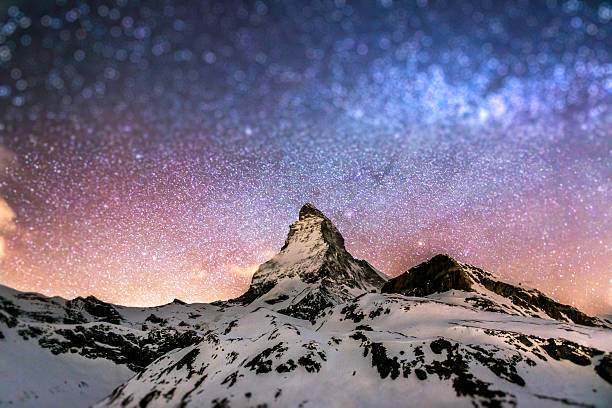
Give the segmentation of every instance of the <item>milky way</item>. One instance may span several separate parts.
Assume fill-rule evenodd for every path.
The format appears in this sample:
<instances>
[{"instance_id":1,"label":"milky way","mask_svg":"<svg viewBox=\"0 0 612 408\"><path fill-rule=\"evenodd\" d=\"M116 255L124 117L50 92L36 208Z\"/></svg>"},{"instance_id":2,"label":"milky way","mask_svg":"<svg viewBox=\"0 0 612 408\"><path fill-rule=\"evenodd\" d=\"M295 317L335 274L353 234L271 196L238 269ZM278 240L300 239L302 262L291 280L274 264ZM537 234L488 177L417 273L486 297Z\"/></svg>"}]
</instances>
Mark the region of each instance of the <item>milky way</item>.
<instances>
[{"instance_id":1,"label":"milky way","mask_svg":"<svg viewBox=\"0 0 612 408\"><path fill-rule=\"evenodd\" d=\"M278 251L302 203L312 202L337 224L350 251L393 277L440 251L514 281L536 287L557 299L596 314L612 311L612 65L610 52L612 5L578 1L421 1L185 2L148 2L129 0L75 2L59 1L1 3L0 14L0 283L20 289L67 297L92 295L118 304L154 305L178 298L192 302L229 298L244 292L257 265Z\"/></svg>"}]
</instances>

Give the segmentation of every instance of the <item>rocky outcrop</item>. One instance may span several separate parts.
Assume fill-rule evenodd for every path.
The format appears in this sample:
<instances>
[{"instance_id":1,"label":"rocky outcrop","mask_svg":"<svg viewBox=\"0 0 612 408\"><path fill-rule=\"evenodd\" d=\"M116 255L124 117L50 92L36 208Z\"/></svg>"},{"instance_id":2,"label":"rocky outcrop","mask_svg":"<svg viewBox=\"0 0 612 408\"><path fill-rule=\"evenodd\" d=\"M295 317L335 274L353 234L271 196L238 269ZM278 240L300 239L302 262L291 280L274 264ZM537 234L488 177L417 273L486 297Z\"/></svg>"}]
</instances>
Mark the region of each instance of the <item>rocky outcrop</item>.
<instances>
[{"instance_id":1,"label":"rocky outcrop","mask_svg":"<svg viewBox=\"0 0 612 408\"><path fill-rule=\"evenodd\" d=\"M82 323L93 320L110 323L119 324L122 319L120 315L115 308L111 305L98 299L93 296L89 296L85 298L80 297L67 301L65 307L67 316L64 323ZM84 312L90 315L89 319L84 316Z\"/></svg>"},{"instance_id":2,"label":"rocky outcrop","mask_svg":"<svg viewBox=\"0 0 612 408\"><path fill-rule=\"evenodd\" d=\"M458 262L447 255L440 254L423 263L412 268L407 272L386 282L382 288L382 293L398 293L410 296L426 296L434 293L443 292L454 289L458 290L471 291L473 282L470 277Z\"/></svg>"},{"instance_id":3,"label":"rocky outcrop","mask_svg":"<svg viewBox=\"0 0 612 408\"><path fill-rule=\"evenodd\" d=\"M192 330L179 330L173 329L151 330L146 333L136 333L109 325L99 324L87 326L79 325L71 327L62 328L52 332L42 334L38 341L41 347L48 349L54 354L75 353L93 359L100 358L109 360L119 364L124 364L135 372L139 372L156 359L174 349L187 347L200 341L203 336Z\"/></svg>"}]
</instances>

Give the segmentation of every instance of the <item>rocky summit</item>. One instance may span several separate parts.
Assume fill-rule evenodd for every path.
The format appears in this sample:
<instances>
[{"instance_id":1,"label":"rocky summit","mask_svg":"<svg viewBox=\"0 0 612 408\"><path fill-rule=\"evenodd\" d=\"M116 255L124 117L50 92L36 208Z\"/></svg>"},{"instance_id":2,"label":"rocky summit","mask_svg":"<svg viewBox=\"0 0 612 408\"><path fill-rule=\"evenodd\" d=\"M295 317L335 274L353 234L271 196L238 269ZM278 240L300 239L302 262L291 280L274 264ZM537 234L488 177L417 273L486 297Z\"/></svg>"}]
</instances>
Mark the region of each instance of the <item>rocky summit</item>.
<instances>
[{"instance_id":1,"label":"rocky summit","mask_svg":"<svg viewBox=\"0 0 612 408\"><path fill-rule=\"evenodd\" d=\"M365 261L356 259L346 250L343 237L330 220L311 204L306 204L300 209L298 221L291 225L284 245L278 254L258 268L253 276L250 289L235 301L245 304L251 303L257 299L268 304L277 304L285 314L300 318L312 320L328 306L339 304L364 292L378 291L387 279L385 275L378 271Z\"/></svg>"},{"instance_id":2,"label":"rocky summit","mask_svg":"<svg viewBox=\"0 0 612 408\"><path fill-rule=\"evenodd\" d=\"M247 291L237 299L209 304L188 304L178 301L152 308L131 308L109 304L92 297L67 300L0 288L0 406L97 407L390 407L407 406L458 407L609 406L612 396L612 324L557 302L536 290L517 285L441 254L390 280L363 260L357 260L345 249L343 237L330 219L310 204L303 205L279 253L258 268Z\"/></svg>"}]
</instances>

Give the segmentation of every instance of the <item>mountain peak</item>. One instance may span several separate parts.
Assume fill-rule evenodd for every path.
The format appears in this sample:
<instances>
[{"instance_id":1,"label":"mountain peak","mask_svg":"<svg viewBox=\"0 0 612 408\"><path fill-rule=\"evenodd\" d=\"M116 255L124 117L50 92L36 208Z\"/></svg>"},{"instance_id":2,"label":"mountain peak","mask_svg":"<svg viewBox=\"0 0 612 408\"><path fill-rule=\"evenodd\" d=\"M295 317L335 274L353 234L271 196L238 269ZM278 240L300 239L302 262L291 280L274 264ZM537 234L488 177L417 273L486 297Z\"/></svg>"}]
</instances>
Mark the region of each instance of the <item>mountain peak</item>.
<instances>
[{"instance_id":1,"label":"mountain peak","mask_svg":"<svg viewBox=\"0 0 612 408\"><path fill-rule=\"evenodd\" d=\"M331 247L343 251L345 250L343 237L330 220L323 213L310 203L306 203L299 211L298 221L291 225L289 232L284 245L280 251L286 251L289 246L293 244L301 247L308 246L312 248L325 249Z\"/></svg>"},{"instance_id":2,"label":"mountain peak","mask_svg":"<svg viewBox=\"0 0 612 408\"><path fill-rule=\"evenodd\" d=\"M318 218L327 219L326 218L322 212L316 208L313 204L309 203L305 203L302 207L299 212L299 220L302 220L309 217L314 217Z\"/></svg>"},{"instance_id":3,"label":"mountain peak","mask_svg":"<svg viewBox=\"0 0 612 408\"><path fill-rule=\"evenodd\" d=\"M407 272L387 282L383 287L382 292L399 292L413 296L424 296L453 289L471 291L473 282L464 270L462 269L461 264L446 254L438 254L432 258L412 268Z\"/></svg>"},{"instance_id":4,"label":"mountain peak","mask_svg":"<svg viewBox=\"0 0 612 408\"><path fill-rule=\"evenodd\" d=\"M459 266L459 262L447 254L445 254L441 253L436 255L429 260L426 262L428 262L435 265L448 265Z\"/></svg>"},{"instance_id":5,"label":"mountain peak","mask_svg":"<svg viewBox=\"0 0 612 408\"><path fill-rule=\"evenodd\" d=\"M504 281L496 276L481 269L470 265L461 263L445 254L438 254L432 258L412 268L406 272L386 282L381 289L381 293L399 293L405 295L422 297L453 290L467 292L466 300L481 306L486 310L550 318L563 321L569 321L588 326L605 326L604 322L583 313L571 306L560 304L537 290L523 288Z\"/></svg>"},{"instance_id":6,"label":"mountain peak","mask_svg":"<svg viewBox=\"0 0 612 408\"><path fill-rule=\"evenodd\" d=\"M361 293L375 289L379 289L387 279L366 262L356 259L346 250L342 235L329 219L324 214L308 202L300 210L298 220L291 225L284 245L278 254L260 266L254 274L248 291L238 299L249 302L269 292L268 297L276 297L262 299L267 302L276 302L276 298L292 299L292 308L308 309L308 313L319 310L322 305L334 304L342 300L351 298ZM319 304L316 308L311 305L315 303ZM298 292L300 298L296 299Z\"/></svg>"}]
</instances>

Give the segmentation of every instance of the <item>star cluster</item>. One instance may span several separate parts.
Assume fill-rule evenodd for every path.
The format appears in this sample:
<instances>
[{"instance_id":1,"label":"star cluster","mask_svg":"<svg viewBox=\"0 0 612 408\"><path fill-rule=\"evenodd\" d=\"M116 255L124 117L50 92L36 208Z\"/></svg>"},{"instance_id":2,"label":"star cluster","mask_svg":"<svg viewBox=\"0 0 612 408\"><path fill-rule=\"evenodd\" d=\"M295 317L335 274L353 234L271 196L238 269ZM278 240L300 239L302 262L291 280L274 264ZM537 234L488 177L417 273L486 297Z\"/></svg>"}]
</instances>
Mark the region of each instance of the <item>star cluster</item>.
<instances>
[{"instance_id":1,"label":"star cluster","mask_svg":"<svg viewBox=\"0 0 612 408\"><path fill-rule=\"evenodd\" d=\"M312 202L337 224L351 252L393 277L440 251L514 281L539 288L555 298L595 314L612 311L612 66L610 53L612 4L577 0L431 1L191 1L187 2L120 0L94 1L2 2L0 15L0 283L21 289L68 297L94 295L106 301L132 305L154 305L180 298L191 302L230 298L244 291L256 266L278 251L302 203Z\"/></svg>"}]
</instances>

